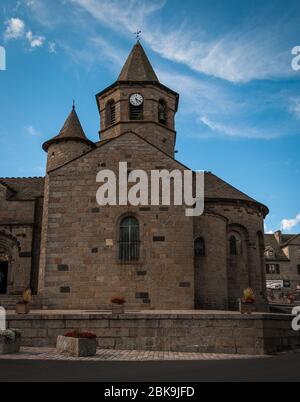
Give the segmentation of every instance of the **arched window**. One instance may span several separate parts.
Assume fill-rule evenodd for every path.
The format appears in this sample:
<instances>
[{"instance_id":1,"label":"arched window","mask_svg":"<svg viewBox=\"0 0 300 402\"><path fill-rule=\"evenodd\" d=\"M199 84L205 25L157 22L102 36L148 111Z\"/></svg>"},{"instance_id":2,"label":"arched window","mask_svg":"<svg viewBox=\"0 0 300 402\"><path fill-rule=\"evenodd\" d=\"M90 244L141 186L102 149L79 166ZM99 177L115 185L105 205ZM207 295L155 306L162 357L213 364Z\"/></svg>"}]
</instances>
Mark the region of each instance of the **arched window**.
<instances>
[{"instance_id":1,"label":"arched window","mask_svg":"<svg viewBox=\"0 0 300 402\"><path fill-rule=\"evenodd\" d=\"M202 238L197 238L194 243L194 252L196 257L205 257L205 240Z\"/></svg>"},{"instance_id":2,"label":"arched window","mask_svg":"<svg viewBox=\"0 0 300 402\"><path fill-rule=\"evenodd\" d=\"M233 235L232 235L229 240L230 255L238 255L238 246L236 237Z\"/></svg>"},{"instance_id":3,"label":"arched window","mask_svg":"<svg viewBox=\"0 0 300 402\"><path fill-rule=\"evenodd\" d=\"M7 293L8 275L8 261L7 259L3 260L1 258L0 263L0 295L5 294Z\"/></svg>"},{"instance_id":4,"label":"arched window","mask_svg":"<svg viewBox=\"0 0 300 402\"><path fill-rule=\"evenodd\" d=\"M123 262L139 261L140 254L140 236L139 223L137 219L133 217L126 217L121 221L120 228L119 251L119 259Z\"/></svg>"},{"instance_id":5,"label":"arched window","mask_svg":"<svg viewBox=\"0 0 300 402\"><path fill-rule=\"evenodd\" d=\"M143 120L144 108L144 103L138 106L136 106L132 105L129 101L129 108L130 120Z\"/></svg>"},{"instance_id":6,"label":"arched window","mask_svg":"<svg viewBox=\"0 0 300 402\"><path fill-rule=\"evenodd\" d=\"M167 125L167 105L165 101L164 100L160 100L158 106L158 119L159 123L164 124L162 125Z\"/></svg>"},{"instance_id":7,"label":"arched window","mask_svg":"<svg viewBox=\"0 0 300 402\"><path fill-rule=\"evenodd\" d=\"M115 102L114 100L110 100L107 104L106 109L106 125L107 127L112 125L116 123L116 109Z\"/></svg>"}]
</instances>

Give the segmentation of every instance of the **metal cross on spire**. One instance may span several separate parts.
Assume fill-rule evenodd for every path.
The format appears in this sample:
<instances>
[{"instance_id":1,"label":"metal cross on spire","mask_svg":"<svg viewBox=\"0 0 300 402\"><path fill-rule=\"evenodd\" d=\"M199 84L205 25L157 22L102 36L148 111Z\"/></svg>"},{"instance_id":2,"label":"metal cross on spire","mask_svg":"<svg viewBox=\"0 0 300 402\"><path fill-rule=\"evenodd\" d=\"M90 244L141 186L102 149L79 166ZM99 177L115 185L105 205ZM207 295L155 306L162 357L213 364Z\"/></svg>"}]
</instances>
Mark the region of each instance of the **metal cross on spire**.
<instances>
[{"instance_id":1,"label":"metal cross on spire","mask_svg":"<svg viewBox=\"0 0 300 402\"><path fill-rule=\"evenodd\" d=\"M135 38L136 36L137 41L140 41L142 35L142 31L140 30L136 30L138 31L134 32Z\"/></svg>"}]
</instances>

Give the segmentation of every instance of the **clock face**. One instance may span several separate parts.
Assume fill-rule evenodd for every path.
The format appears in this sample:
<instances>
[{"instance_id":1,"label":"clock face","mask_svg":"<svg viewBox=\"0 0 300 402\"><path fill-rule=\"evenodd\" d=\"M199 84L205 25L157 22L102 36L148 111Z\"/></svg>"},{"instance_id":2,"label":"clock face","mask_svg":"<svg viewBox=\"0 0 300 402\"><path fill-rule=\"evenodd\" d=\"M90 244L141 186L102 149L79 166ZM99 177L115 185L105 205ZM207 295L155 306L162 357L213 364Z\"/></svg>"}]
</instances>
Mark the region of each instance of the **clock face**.
<instances>
[{"instance_id":1,"label":"clock face","mask_svg":"<svg viewBox=\"0 0 300 402\"><path fill-rule=\"evenodd\" d=\"M143 104L144 100L143 96L140 94L134 94L130 96L130 103L134 106L141 106Z\"/></svg>"}]
</instances>

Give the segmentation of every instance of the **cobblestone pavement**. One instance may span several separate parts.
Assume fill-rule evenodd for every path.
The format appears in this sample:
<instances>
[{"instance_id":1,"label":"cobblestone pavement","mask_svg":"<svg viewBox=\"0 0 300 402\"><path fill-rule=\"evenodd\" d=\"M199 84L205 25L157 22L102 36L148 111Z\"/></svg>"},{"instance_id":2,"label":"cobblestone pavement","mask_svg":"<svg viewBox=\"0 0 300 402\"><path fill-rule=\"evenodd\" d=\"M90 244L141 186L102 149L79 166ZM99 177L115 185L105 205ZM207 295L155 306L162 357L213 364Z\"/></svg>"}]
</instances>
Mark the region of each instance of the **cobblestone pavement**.
<instances>
[{"instance_id":1,"label":"cobblestone pavement","mask_svg":"<svg viewBox=\"0 0 300 402\"><path fill-rule=\"evenodd\" d=\"M218 360L240 360L258 358L266 358L266 356L233 355L226 354L198 353L163 352L141 351L104 350L100 349L97 350L97 355L93 357L83 358L76 358L58 354L55 348L42 348L22 347L20 353L13 355L0 355L0 360L49 360L72 361L195 361Z\"/></svg>"}]
</instances>

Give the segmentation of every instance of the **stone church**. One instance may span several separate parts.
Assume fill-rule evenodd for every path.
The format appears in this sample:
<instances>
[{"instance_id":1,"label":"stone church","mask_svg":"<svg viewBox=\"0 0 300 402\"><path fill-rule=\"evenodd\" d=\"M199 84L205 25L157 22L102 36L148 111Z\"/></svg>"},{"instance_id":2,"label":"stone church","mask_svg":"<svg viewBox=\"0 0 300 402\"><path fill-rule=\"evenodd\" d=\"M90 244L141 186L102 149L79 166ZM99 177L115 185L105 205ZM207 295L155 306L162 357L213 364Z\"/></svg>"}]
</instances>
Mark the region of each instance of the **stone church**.
<instances>
[{"instance_id":1,"label":"stone church","mask_svg":"<svg viewBox=\"0 0 300 402\"><path fill-rule=\"evenodd\" d=\"M187 170L175 157L176 132L175 119L179 104L179 94L160 82L141 44L137 42L130 54L116 82L96 95L101 124L99 142L93 142L85 135L74 106L59 134L42 145L48 156L46 178L0 178L0 304L20 294L29 286L35 296L34 300L44 307L67 309L109 309L111 297L125 296L128 309L197 309L220 310L234 309L245 288L253 287L259 307L265 306L264 218L269 213L266 207L209 172L205 172L205 212L200 217L185 217L185 206L113 206L99 207L96 200L97 188L96 175L102 168L117 172L121 161L128 163L128 169L161 170Z\"/></svg>"}]
</instances>

